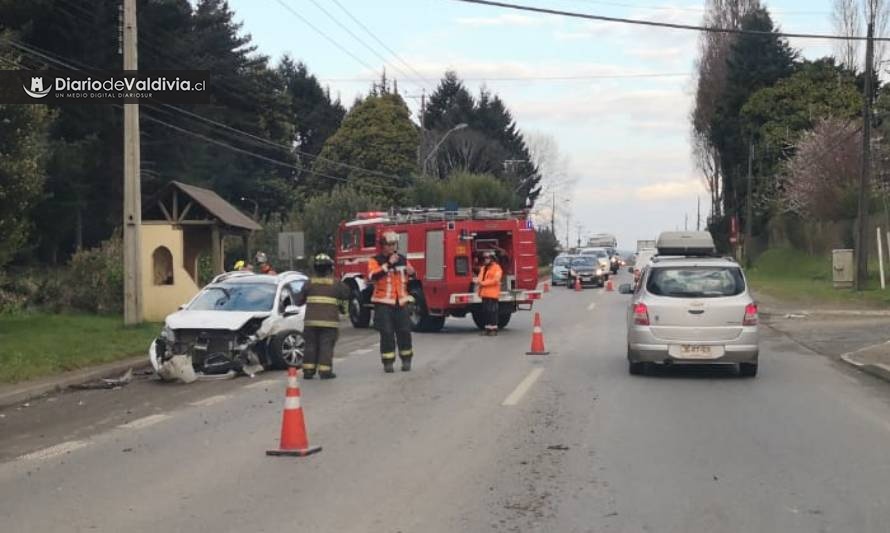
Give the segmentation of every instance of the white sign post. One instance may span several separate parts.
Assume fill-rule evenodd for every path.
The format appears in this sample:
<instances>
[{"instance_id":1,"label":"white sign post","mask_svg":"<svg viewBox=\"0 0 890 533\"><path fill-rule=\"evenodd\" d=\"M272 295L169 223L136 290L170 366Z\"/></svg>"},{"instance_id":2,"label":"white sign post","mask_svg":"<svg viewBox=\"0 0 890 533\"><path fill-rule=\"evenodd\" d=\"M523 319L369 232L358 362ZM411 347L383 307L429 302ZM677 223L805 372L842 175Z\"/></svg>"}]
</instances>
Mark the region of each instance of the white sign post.
<instances>
[{"instance_id":1,"label":"white sign post","mask_svg":"<svg viewBox=\"0 0 890 533\"><path fill-rule=\"evenodd\" d=\"M886 290L883 258L882 241L881 229L876 227L877 239L877 247L879 262L880 281L882 290Z\"/></svg>"}]
</instances>

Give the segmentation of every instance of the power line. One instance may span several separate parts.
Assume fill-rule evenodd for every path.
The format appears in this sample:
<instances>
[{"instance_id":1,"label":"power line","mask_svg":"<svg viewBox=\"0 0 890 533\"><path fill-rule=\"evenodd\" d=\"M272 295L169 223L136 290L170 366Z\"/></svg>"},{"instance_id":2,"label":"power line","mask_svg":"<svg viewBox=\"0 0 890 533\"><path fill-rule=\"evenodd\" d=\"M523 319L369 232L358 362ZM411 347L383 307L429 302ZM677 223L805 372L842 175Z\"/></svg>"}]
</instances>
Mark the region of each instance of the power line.
<instances>
[{"instance_id":1,"label":"power line","mask_svg":"<svg viewBox=\"0 0 890 533\"><path fill-rule=\"evenodd\" d=\"M314 5L336 24L350 35L354 39L380 59L386 66L387 62L387 59L375 49L369 45L344 24L339 19L333 15L316 0L310 0ZM389 65L395 70L402 75L408 80L417 85L421 88L425 88L422 83L419 84L410 78L412 77L406 73L397 66L393 65Z\"/></svg>"},{"instance_id":2,"label":"power line","mask_svg":"<svg viewBox=\"0 0 890 533\"><path fill-rule=\"evenodd\" d=\"M599 21L617 23L703 32L754 35L776 37L851 41L864 41L869 38L862 36L847 36L820 34L774 32L703 26L616 17L589 14L501 2L488 0L452 0L459 2L496 7L513 10ZM890 41L890 37L874 37L874 41Z\"/></svg>"},{"instance_id":3,"label":"power line","mask_svg":"<svg viewBox=\"0 0 890 533\"><path fill-rule=\"evenodd\" d=\"M276 0L276 2L320 35L329 42L348 55L356 61L372 72L376 70L346 48L325 33L296 11L283 0Z\"/></svg>"},{"instance_id":4,"label":"power line","mask_svg":"<svg viewBox=\"0 0 890 533\"><path fill-rule=\"evenodd\" d=\"M506 77L481 77L461 78L461 81L468 82L509 81L565 81L607 79L644 78L683 77L694 75L689 72L677 72L675 73L636 73L605 75L587 75L565 76L528 76ZM369 78L320 78L319 81L330 82L361 82L374 81Z\"/></svg>"},{"instance_id":5,"label":"power line","mask_svg":"<svg viewBox=\"0 0 890 533\"><path fill-rule=\"evenodd\" d=\"M633 9L656 10L694 12L702 13L708 10L701 8L684 7L674 6L649 6L625 3L617 2L610 2L598 0L572 0L572 1L605 6L635 8ZM772 13L786 15L825 15L829 13L822 11L808 11L786 10L773 10Z\"/></svg>"},{"instance_id":6,"label":"power line","mask_svg":"<svg viewBox=\"0 0 890 533\"><path fill-rule=\"evenodd\" d=\"M407 68L411 71L421 80L432 85L436 85L427 79L411 65L407 62L381 40L363 23L357 18L346 8L341 4L339 0L333 0L336 5L354 22L359 26L381 46Z\"/></svg>"}]
</instances>

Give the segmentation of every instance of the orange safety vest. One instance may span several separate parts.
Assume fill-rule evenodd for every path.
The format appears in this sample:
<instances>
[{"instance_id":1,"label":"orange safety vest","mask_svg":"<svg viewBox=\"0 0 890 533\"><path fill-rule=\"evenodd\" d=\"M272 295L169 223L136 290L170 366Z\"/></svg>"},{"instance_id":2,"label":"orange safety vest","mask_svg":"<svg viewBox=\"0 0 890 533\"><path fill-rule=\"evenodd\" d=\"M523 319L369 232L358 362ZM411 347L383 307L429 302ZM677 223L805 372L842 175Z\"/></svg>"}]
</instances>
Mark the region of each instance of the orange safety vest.
<instances>
[{"instance_id":1,"label":"orange safety vest","mask_svg":"<svg viewBox=\"0 0 890 533\"><path fill-rule=\"evenodd\" d=\"M483 266L478 279L478 292L480 297L485 298L499 299L501 290L500 289L501 281L503 273L502 269L498 263L493 261L489 266Z\"/></svg>"},{"instance_id":2,"label":"orange safety vest","mask_svg":"<svg viewBox=\"0 0 890 533\"><path fill-rule=\"evenodd\" d=\"M370 259L368 272L370 280L374 283L374 292L370 301L390 305L406 305L412 300L407 288L409 277L405 269L408 265L407 260L401 255L400 260L395 266L389 264L386 257L381 254Z\"/></svg>"}]
</instances>

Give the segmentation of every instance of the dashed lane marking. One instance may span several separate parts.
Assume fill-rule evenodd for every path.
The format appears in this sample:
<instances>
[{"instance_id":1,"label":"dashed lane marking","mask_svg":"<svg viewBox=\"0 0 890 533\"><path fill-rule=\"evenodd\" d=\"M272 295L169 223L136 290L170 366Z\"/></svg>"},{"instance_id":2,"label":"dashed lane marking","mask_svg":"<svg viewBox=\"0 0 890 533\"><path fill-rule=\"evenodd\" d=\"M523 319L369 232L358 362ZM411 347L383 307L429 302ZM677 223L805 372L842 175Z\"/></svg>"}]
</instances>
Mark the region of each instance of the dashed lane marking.
<instances>
[{"instance_id":1,"label":"dashed lane marking","mask_svg":"<svg viewBox=\"0 0 890 533\"><path fill-rule=\"evenodd\" d=\"M69 441L24 455L19 458L22 460L44 460L49 459L63 455L84 447L88 444L86 441L79 441Z\"/></svg>"},{"instance_id":2,"label":"dashed lane marking","mask_svg":"<svg viewBox=\"0 0 890 533\"><path fill-rule=\"evenodd\" d=\"M139 429L151 426L171 418L171 416L166 414L156 414L144 417L119 426L117 427L124 429Z\"/></svg>"},{"instance_id":3,"label":"dashed lane marking","mask_svg":"<svg viewBox=\"0 0 890 533\"><path fill-rule=\"evenodd\" d=\"M204 406L202 407L211 406L220 403L228 399L230 397L226 395L216 395L197 401L189 403L193 406Z\"/></svg>"},{"instance_id":4,"label":"dashed lane marking","mask_svg":"<svg viewBox=\"0 0 890 533\"><path fill-rule=\"evenodd\" d=\"M590 311L595 310L596 304L595 302L592 302L588 305L587 310Z\"/></svg>"},{"instance_id":5,"label":"dashed lane marking","mask_svg":"<svg viewBox=\"0 0 890 533\"><path fill-rule=\"evenodd\" d=\"M248 384L243 387L246 389L255 389L264 388L276 383L276 382L280 380L272 379L266 379L262 380L258 380Z\"/></svg>"},{"instance_id":6,"label":"dashed lane marking","mask_svg":"<svg viewBox=\"0 0 890 533\"><path fill-rule=\"evenodd\" d=\"M354 356L361 355L373 352L373 348L365 348L361 349L357 349L352 351L347 355Z\"/></svg>"},{"instance_id":7,"label":"dashed lane marking","mask_svg":"<svg viewBox=\"0 0 890 533\"><path fill-rule=\"evenodd\" d=\"M519 403L524 396L537 380L543 372L544 368L534 368L529 374L513 391L503 402L501 406L513 406Z\"/></svg>"}]
</instances>

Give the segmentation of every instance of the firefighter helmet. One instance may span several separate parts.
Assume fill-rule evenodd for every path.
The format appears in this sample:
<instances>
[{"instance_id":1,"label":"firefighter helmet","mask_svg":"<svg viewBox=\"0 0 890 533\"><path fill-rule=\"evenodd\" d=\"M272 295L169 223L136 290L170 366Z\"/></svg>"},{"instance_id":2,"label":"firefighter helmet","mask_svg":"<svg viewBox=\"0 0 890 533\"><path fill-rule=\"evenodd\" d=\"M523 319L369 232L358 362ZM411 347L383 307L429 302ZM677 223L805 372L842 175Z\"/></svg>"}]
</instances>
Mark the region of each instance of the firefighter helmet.
<instances>
[{"instance_id":1,"label":"firefighter helmet","mask_svg":"<svg viewBox=\"0 0 890 533\"><path fill-rule=\"evenodd\" d=\"M316 255L313 259L313 263L316 268L320 266L333 266L333 261L331 257L323 253L321 253Z\"/></svg>"},{"instance_id":2,"label":"firefighter helmet","mask_svg":"<svg viewBox=\"0 0 890 533\"><path fill-rule=\"evenodd\" d=\"M397 233L390 231L384 233L381 237L381 244L398 244L399 240L399 237Z\"/></svg>"},{"instance_id":3,"label":"firefighter helmet","mask_svg":"<svg viewBox=\"0 0 890 533\"><path fill-rule=\"evenodd\" d=\"M255 262L260 264L264 263L268 263L268 259L267 255L263 252L258 252L255 257Z\"/></svg>"}]
</instances>

